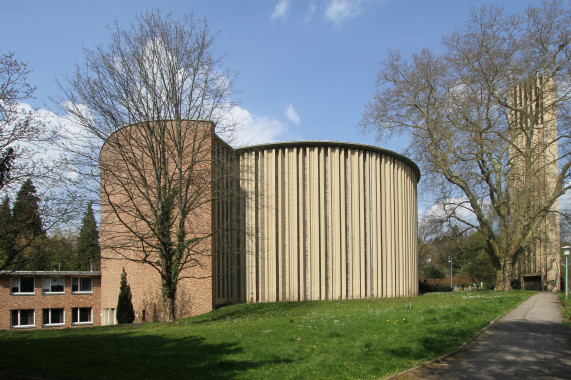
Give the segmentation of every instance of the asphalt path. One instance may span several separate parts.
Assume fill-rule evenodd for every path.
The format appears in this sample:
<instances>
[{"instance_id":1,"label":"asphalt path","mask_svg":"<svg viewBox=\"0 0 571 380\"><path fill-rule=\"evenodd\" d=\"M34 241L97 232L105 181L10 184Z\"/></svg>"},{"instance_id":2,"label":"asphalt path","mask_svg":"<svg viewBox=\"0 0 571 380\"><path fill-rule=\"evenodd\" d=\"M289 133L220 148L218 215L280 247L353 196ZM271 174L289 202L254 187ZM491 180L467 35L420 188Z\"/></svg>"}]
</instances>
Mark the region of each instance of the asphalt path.
<instances>
[{"instance_id":1,"label":"asphalt path","mask_svg":"<svg viewBox=\"0 0 571 380\"><path fill-rule=\"evenodd\" d=\"M562 324L560 303L556 293L541 292L534 295L506 315L489 326L485 331L459 351L447 357L420 366L392 377L391 379L407 380L416 379L565 379L571 379L571 329Z\"/></svg>"}]
</instances>

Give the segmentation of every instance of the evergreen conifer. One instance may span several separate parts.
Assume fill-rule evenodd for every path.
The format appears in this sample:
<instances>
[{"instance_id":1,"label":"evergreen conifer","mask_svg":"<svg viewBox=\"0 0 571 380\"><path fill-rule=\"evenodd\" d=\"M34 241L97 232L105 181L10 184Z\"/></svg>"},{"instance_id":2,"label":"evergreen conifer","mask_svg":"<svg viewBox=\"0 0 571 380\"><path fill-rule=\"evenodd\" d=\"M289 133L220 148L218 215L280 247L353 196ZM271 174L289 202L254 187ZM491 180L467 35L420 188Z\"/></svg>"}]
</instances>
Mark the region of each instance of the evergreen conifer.
<instances>
[{"instance_id":1,"label":"evergreen conifer","mask_svg":"<svg viewBox=\"0 0 571 380\"><path fill-rule=\"evenodd\" d=\"M6 196L0 205L0 265L10 263L16 254L14 247L15 239L15 232L12 223L12 214L10 206L10 200L8 196Z\"/></svg>"},{"instance_id":2,"label":"evergreen conifer","mask_svg":"<svg viewBox=\"0 0 571 380\"><path fill-rule=\"evenodd\" d=\"M134 311L132 303L132 296L131 292L130 287L127 282L126 273L123 267L121 277L120 288L120 292L118 297L117 312L117 319L118 323L122 324L127 323L131 323L134 321L135 317Z\"/></svg>"},{"instance_id":3,"label":"evergreen conifer","mask_svg":"<svg viewBox=\"0 0 571 380\"><path fill-rule=\"evenodd\" d=\"M40 199L36 193L36 189L31 180L32 179L27 179L22 185L17 194L15 202L12 211L12 221L18 235L27 235L36 237L44 235L44 229L39 210L39 203Z\"/></svg>"},{"instance_id":4,"label":"evergreen conifer","mask_svg":"<svg viewBox=\"0 0 571 380\"><path fill-rule=\"evenodd\" d=\"M40 199L34 186L31 179L27 179L22 185L18 192L12 209L11 228L14 238L15 253L21 256L18 265L21 269L34 270L50 270L44 250L42 248L46 236L40 213Z\"/></svg>"},{"instance_id":5,"label":"evergreen conifer","mask_svg":"<svg viewBox=\"0 0 571 380\"><path fill-rule=\"evenodd\" d=\"M0 205L0 240L7 239L10 235L11 228L12 222L12 214L10 206L10 200L8 196L6 196Z\"/></svg>"},{"instance_id":6,"label":"evergreen conifer","mask_svg":"<svg viewBox=\"0 0 571 380\"><path fill-rule=\"evenodd\" d=\"M10 173L13 163L15 156L15 152L13 147L7 147L0 155L0 189L2 189L6 183L8 183L10 179Z\"/></svg>"},{"instance_id":7,"label":"evergreen conifer","mask_svg":"<svg viewBox=\"0 0 571 380\"><path fill-rule=\"evenodd\" d=\"M100 254L99 233L97 227L97 225L91 203L89 203L86 212L83 217L79 235L77 242L77 253L78 261L77 270L100 270Z\"/></svg>"}]
</instances>

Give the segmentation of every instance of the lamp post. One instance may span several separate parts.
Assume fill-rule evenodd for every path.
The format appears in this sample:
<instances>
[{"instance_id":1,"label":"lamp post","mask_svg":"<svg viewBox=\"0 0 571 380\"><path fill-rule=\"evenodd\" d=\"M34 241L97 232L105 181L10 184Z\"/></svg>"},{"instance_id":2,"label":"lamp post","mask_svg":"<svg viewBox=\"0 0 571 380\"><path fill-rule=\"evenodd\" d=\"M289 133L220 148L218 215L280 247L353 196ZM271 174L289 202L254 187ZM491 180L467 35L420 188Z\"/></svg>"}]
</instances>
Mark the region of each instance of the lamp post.
<instances>
[{"instance_id":1,"label":"lamp post","mask_svg":"<svg viewBox=\"0 0 571 380\"><path fill-rule=\"evenodd\" d=\"M565 264L566 269L565 286L565 299L569 298L568 297L568 257L569 255L571 250L571 246L564 246L566 247L562 247L565 258L566 259Z\"/></svg>"},{"instance_id":2,"label":"lamp post","mask_svg":"<svg viewBox=\"0 0 571 380\"><path fill-rule=\"evenodd\" d=\"M451 290L453 290L453 275L452 258L450 257L448 257L448 261L450 262L450 269L451 277L450 281L451 285Z\"/></svg>"}]
</instances>

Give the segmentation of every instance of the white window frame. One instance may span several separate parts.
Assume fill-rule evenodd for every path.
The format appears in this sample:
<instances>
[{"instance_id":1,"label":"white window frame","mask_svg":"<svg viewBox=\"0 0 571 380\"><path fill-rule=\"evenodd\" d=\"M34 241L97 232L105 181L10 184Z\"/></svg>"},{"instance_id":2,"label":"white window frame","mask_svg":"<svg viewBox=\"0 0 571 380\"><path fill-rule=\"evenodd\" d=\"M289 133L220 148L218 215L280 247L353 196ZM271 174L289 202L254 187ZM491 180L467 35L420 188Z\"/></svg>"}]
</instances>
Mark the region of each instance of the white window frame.
<instances>
[{"instance_id":1,"label":"white window frame","mask_svg":"<svg viewBox=\"0 0 571 380\"><path fill-rule=\"evenodd\" d=\"M76 308L72 308L72 325L89 325L93 324L93 308L91 307L74 307ZM89 321L80 321L80 313L81 309L89 309L90 312L89 317ZM77 320L75 323L74 320L74 316Z\"/></svg>"},{"instance_id":2,"label":"white window frame","mask_svg":"<svg viewBox=\"0 0 571 380\"><path fill-rule=\"evenodd\" d=\"M17 277L12 277L11 280L11 285L10 292L11 290L11 295L34 295L35 293L35 277L33 276L19 276ZM24 292L20 291L21 289L21 279L24 278L32 278L33 284L33 291L31 292ZM14 288L17 288L17 291L14 291ZM14 284L16 283L17 285Z\"/></svg>"},{"instance_id":3,"label":"white window frame","mask_svg":"<svg viewBox=\"0 0 571 380\"><path fill-rule=\"evenodd\" d=\"M42 312L42 326L47 327L60 326L64 326L65 324L65 309L63 308L51 308L47 309L43 309ZM56 311L54 310L62 310L62 322L57 323L53 323L51 322L52 318L52 311ZM44 313L47 311L49 314L49 321L48 323L44 323Z\"/></svg>"},{"instance_id":4,"label":"white window frame","mask_svg":"<svg viewBox=\"0 0 571 380\"><path fill-rule=\"evenodd\" d=\"M43 280L43 285L42 290L44 294L64 294L65 292L65 277L44 277ZM63 282L63 290L61 291L52 291L53 281L54 280L62 280ZM45 285L48 284L48 286Z\"/></svg>"},{"instance_id":5,"label":"white window frame","mask_svg":"<svg viewBox=\"0 0 571 380\"><path fill-rule=\"evenodd\" d=\"M72 294L92 294L93 292L93 278L89 277L72 277ZM88 290L82 290L81 287L81 280L88 279L90 282L90 289ZM74 290L74 287L77 287L77 290Z\"/></svg>"},{"instance_id":6,"label":"white window frame","mask_svg":"<svg viewBox=\"0 0 571 380\"><path fill-rule=\"evenodd\" d=\"M17 310L10 310L10 324L11 328L19 329L24 328L35 328L35 310L33 309L19 309ZM30 311L32 312L33 320L33 324L22 325L21 322L21 312L23 311ZM12 316L13 312L17 312L17 323L15 326L13 323L14 321Z\"/></svg>"}]
</instances>

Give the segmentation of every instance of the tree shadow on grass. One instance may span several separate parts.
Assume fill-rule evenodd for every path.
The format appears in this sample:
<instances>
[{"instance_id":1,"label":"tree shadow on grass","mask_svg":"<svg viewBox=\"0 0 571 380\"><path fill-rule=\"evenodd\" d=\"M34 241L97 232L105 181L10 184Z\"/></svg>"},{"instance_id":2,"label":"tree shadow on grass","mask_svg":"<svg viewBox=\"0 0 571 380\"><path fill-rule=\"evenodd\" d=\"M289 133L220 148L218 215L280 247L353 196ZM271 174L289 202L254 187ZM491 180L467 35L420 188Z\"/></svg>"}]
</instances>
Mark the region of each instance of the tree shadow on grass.
<instances>
[{"instance_id":1,"label":"tree shadow on grass","mask_svg":"<svg viewBox=\"0 0 571 380\"><path fill-rule=\"evenodd\" d=\"M155 335L151 329L142 334L135 328L127 328L100 332L94 330L82 332L65 330L48 334L21 333L0 336L0 373L9 374L16 378L53 379L155 379L232 378L247 370L266 365L266 362L240 359L241 348L236 344L228 343L210 344L203 337L189 336L173 337L162 332ZM175 330L168 333L176 334Z\"/></svg>"},{"instance_id":2,"label":"tree shadow on grass","mask_svg":"<svg viewBox=\"0 0 571 380\"><path fill-rule=\"evenodd\" d=\"M443 355L455 349L468 340L473 336L473 330L469 329L465 330L456 326L444 327L439 327L431 326L429 334L422 334L409 340L405 344L395 348L388 349L387 352L396 357L417 360L429 358L435 358Z\"/></svg>"},{"instance_id":3,"label":"tree shadow on grass","mask_svg":"<svg viewBox=\"0 0 571 380\"><path fill-rule=\"evenodd\" d=\"M402 345L398 347L387 350L392 356L405 359L418 360L437 357L442 355L454 348L454 345L451 345L449 340L444 336L433 336L422 339L420 342L416 341L409 342L405 345Z\"/></svg>"},{"instance_id":4,"label":"tree shadow on grass","mask_svg":"<svg viewBox=\"0 0 571 380\"><path fill-rule=\"evenodd\" d=\"M274 312L282 315L289 311L314 305L316 301L297 301L295 302L279 302L233 305L222 306L214 312L191 318L190 322L188 323L199 324L207 323L219 320L240 318L249 317L258 317L267 316Z\"/></svg>"}]
</instances>

